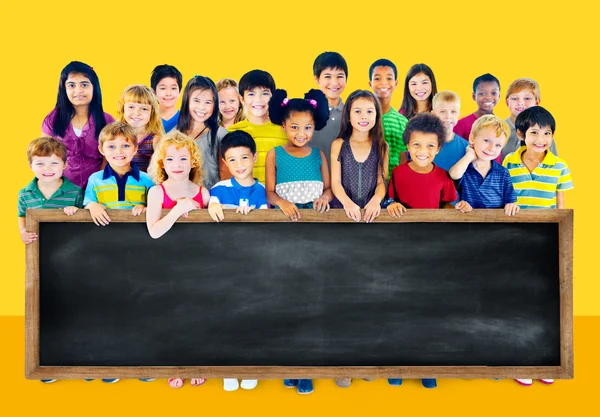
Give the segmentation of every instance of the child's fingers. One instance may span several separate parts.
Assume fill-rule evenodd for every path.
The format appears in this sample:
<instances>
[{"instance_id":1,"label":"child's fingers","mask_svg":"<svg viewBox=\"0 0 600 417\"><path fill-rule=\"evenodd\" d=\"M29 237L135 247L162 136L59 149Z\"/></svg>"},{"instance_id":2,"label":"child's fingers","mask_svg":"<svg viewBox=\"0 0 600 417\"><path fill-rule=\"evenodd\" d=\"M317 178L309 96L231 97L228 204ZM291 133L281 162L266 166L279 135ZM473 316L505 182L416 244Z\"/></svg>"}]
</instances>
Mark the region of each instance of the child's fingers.
<instances>
[{"instance_id":1,"label":"child's fingers","mask_svg":"<svg viewBox=\"0 0 600 417\"><path fill-rule=\"evenodd\" d=\"M209 213L210 217L214 220L212 221L219 222L219 217L218 219L217 213L211 210L209 210Z\"/></svg>"}]
</instances>

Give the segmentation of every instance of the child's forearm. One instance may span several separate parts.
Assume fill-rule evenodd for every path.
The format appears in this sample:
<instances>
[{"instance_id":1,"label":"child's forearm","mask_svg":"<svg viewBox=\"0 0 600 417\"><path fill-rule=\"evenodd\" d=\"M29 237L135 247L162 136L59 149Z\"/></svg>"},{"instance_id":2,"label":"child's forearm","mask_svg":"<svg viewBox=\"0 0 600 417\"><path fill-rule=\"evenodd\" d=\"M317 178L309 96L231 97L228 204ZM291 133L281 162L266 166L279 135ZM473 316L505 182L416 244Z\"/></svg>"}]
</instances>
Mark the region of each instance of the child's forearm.
<instances>
[{"instance_id":1,"label":"child's forearm","mask_svg":"<svg viewBox=\"0 0 600 417\"><path fill-rule=\"evenodd\" d=\"M18 217L18 221L19 231L22 232L26 230L26 217Z\"/></svg>"},{"instance_id":2,"label":"child's forearm","mask_svg":"<svg viewBox=\"0 0 600 417\"><path fill-rule=\"evenodd\" d=\"M387 193L386 187L384 182L380 181L376 188L375 192L371 200L375 199L380 202L386 197Z\"/></svg>"},{"instance_id":3,"label":"child's forearm","mask_svg":"<svg viewBox=\"0 0 600 417\"><path fill-rule=\"evenodd\" d=\"M275 192L273 191L267 191L266 193L267 201L271 206L275 206L279 207L283 199Z\"/></svg>"},{"instance_id":4,"label":"child's forearm","mask_svg":"<svg viewBox=\"0 0 600 417\"><path fill-rule=\"evenodd\" d=\"M557 192L556 195L556 208L559 209L563 209L564 207L564 193L562 192Z\"/></svg>"},{"instance_id":5,"label":"child's forearm","mask_svg":"<svg viewBox=\"0 0 600 417\"><path fill-rule=\"evenodd\" d=\"M169 213L156 222L150 226L148 228L149 233L152 238L157 239L159 238L169 231L181 215L174 207Z\"/></svg>"},{"instance_id":6,"label":"child's forearm","mask_svg":"<svg viewBox=\"0 0 600 417\"><path fill-rule=\"evenodd\" d=\"M347 195L342 185L338 183L333 183L332 186L332 190L333 194L343 206L346 206L353 202Z\"/></svg>"},{"instance_id":7,"label":"child's forearm","mask_svg":"<svg viewBox=\"0 0 600 417\"><path fill-rule=\"evenodd\" d=\"M331 188L325 188L323 192L321 196L321 197L329 202L331 202L333 198L333 194Z\"/></svg>"},{"instance_id":8,"label":"child's forearm","mask_svg":"<svg viewBox=\"0 0 600 417\"><path fill-rule=\"evenodd\" d=\"M450 176L453 180L461 179L472 160L468 154L464 155L456 164L452 166L448 172Z\"/></svg>"}]
</instances>

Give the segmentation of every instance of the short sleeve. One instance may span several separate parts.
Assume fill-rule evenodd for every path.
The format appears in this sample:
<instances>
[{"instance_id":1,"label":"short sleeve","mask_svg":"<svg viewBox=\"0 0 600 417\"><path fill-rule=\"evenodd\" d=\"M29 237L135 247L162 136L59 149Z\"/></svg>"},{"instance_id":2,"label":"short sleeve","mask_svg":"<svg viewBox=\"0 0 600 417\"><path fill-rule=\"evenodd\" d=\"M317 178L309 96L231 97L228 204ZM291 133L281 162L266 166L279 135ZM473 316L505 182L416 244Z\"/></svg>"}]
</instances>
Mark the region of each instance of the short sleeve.
<instances>
[{"instance_id":1,"label":"short sleeve","mask_svg":"<svg viewBox=\"0 0 600 417\"><path fill-rule=\"evenodd\" d=\"M53 111L44 118L42 125L42 132L46 135L51 136L49 137L54 137L53 129L56 113L57 112Z\"/></svg>"},{"instance_id":2,"label":"short sleeve","mask_svg":"<svg viewBox=\"0 0 600 417\"><path fill-rule=\"evenodd\" d=\"M392 176L391 174L390 179L388 187L387 197L395 200L395 196L394 181L394 171L396 171L396 169L395 168L393 172L392 170Z\"/></svg>"},{"instance_id":3,"label":"short sleeve","mask_svg":"<svg viewBox=\"0 0 600 417\"><path fill-rule=\"evenodd\" d=\"M83 203L83 207L84 207L93 202L98 202L98 200L96 194L94 190L94 180L93 176L89 178L85 192L84 197Z\"/></svg>"},{"instance_id":4,"label":"short sleeve","mask_svg":"<svg viewBox=\"0 0 600 417\"><path fill-rule=\"evenodd\" d=\"M115 122L115 120L113 116L107 113L104 113L104 117L105 117L106 124L109 124Z\"/></svg>"},{"instance_id":5,"label":"short sleeve","mask_svg":"<svg viewBox=\"0 0 600 417\"><path fill-rule=\"evenodd\" d=\"M503 187L504 189L503 202L503 206L507 204L513 203L517 203L517 197L512 180L511 176L507 169L504 169Z\"/></svg>"},{"instance_id":6,"label":"short sleeve","mask_svg":"<svg viewBox=\"0 0 600 417\"><path fill-rule=\"evenodd\" d=\"M76 197L75 202L75 207L79 208L83 208L83 192L80 188L79 191Z\"/></svg>"},{"instance_id":7,"label":"short sleeve","mask_svg":"<svg viewBox=\"0 0 600 417\"><path fill-rule=\"evenodd\" d=\"M457 200L457 194L455 186L453 180L449 176L446 171L444 171L445 177L444 184L442 189L441 202L444 203L451 203Z\"/></svg>"},{"instance_id":8,"label":"short sleeve","mask_svg":"<svg viewBox=\"0 0 600 417\"><path fill-rule=\"evenodd\" d=\"M561 171L558 181L557 188L556 190L560 192L574 188L574 186L571 178L570 171L566 163L564 163L564 165Z\"/></svg>"}]
</instances>

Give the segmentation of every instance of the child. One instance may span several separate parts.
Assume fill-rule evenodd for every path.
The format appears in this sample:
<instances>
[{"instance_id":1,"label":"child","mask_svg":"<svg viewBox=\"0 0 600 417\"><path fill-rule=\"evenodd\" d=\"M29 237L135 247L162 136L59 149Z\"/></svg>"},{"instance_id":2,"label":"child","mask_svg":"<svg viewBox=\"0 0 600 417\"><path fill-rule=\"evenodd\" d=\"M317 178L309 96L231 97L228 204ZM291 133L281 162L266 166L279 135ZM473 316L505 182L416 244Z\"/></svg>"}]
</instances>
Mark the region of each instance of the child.
<instances>
[{"instance_id":1,"label":"child","mask_svg":"<svg viewBox=\"0 0 600 417\"><path fill-rule=\"evenodd\" d=\"M66 145L68 159L63 175L80 188L85 189L89 176L101 168L103 159L98 150L98 137L105 125L114 121L113 117L103 111L100 85L96 72L89 65L76 61L72 61L62 70L59 81L57 101L54 110L43 119L42 132L44 136L50 136L58 139Z\"/></svg>"},{"instance_id":2,"label":"child","mask_svg":"<svg viewBox=\"0 0 600 417\"><path fill-rule=\"evenodd\" d=\"M208 210L212 218L217 222L224 221L223 209L236 209L236 213L248 214L253 209L267 209L265 187L252 177L253 167L257 158L256 145L252 137L246 132L239 130L227 134L223 139L221 146L221 150L224 162L230 171L232 178L218 183L211 190L210 204ZM224 391L234 391L241 387L247 390L254 389L257 385L258 380L242 380L241 385L237 378L224 378Z\"/></svg>"},{"instance_id":3,"label":"child","mask_svg":"<svg viewBox=\"0 0 600 417\"><path fill-rule=\"evenodd\" d=\"M516 204L517 199L509 172L494 160L500 153L510 134L510 127L506 122L491 114L478 118L473 125L469 138L470 146L466 148L466 153L449 171L450 176L455 180L460 180L458 187L459 198L468 202L474 209L487 209L504 208L506 216L518 214L519 208Z\"/></svg>"},{"instance_id":4,"label":"child","mask_svg":"<svg viewBox=\"0 0 600 417\"><path fill-rule=\"evenodd\" d=\"M399 112L410 120L414 116L419 113L428 112L432 110L432 98L437 92L437 87L435 77L430 67L425 64L415 64L409 70L405 78L403 98Z\"/></svg>"},{"instance_id":5,"label":"child","mask_svg":"<svg viewBox=\"0 0 600 417\"><path fill-rule=\"evenodd\" d=\"M107 163L106 168L90 176L85 192L83 206L88 209L95 224L105 226L111 221L106 209L131 209L134 216L141 215L145 211L147 190L154 185L148 174L139 170L137 166L131 162L137 150L137 138L132 127L122 122L115 122L108 125L100 132L99 145L99 150L106 159Z\"/></svg>"},{"instance_id":6,"label":"child","mask_svg":"<svg viewBox=\"0 0 600 417\"><path fill-rule=\"evenodd\" d=\"M442 121L436 116L430 113L424 113L416 116L410 120L404 133L404 139L412 158L410 162L398 166L392 173L388 191L388 198L395 200L387 206L388 213L394 217L400 217L408 208L415 209L438 209L448 205L457 199L454 183L446 171L434 164L434 159L442 146L446 132ZM462 212L472 211L470 205L466 201L460 201L454 207Z\"/></svg>"},{"instance_id":7,"label":"child","mask_svg":"<svg viewBox=\"0 0 600 417\"><path fill-rule=\"evenodd\" d=\"M487 114L493 114L493 110L497 103L500 95L500 82L496 77L487 73L476 78L473 83L473 90L472 97L476 102L478 107L477 111L459 120L454 128L454 132L459 136L463 138L469 138L473 123L480 117Z\"/></svg>"},{"instance_id":8,"label":"child","mask_svg":"<svg viewBox=\"0 0 600 417\"><path fill-rule=\"evenodd\" d=\"M361 208L365 209L364 221L371 222L380 214L380 204L386 193L385 180L388 173L388 153L387 144L384 139L379 102L371 92L366 90L357 90L350 95L343 111L340 137L333 142L331 151L332 171L332 189L336 199L332 202L332 207L337 208L343 207L348 217L358 222L361 220Z\"/></svg>"},{"instance_id":9,"label":"child","mask_svg":"<svg viewBox=\"0 0 600 417\"><path fill-rule=\"evenodd\" d=\"M228 130L231 132L239 130L245 131L251 135L255 141L257 149L258 158L254 166L254 175L260 183L265 183L265 164L266 154L275 147L283 145L287 142L287 138L280 125L270 123L268 111L268 103L276 87L275 82L269 73L261 70L252 70L241 77L239 84L239 91L244 105L247 111L247 119L239 122L231 126Z\"/></svg>"},{"instance_id":10,"label":"child","mask_svg":"<svg viewBox=\"0 0 600 417\"><path fill-rule=\"evenodd\" d=\"M394 63L386 59L379 59L372 64L369 70L369 84L378 100L382 110L382 121L384 137L389 147L389 172L392 172L396 166L407 161L407 149L401 136L409 120L392 108L391 103L392 95L398 84L397 77L397 69Z\"/></svg>"},{"instance_id":11,"label":"child","mask_svg":"<svg viewBox=\"0 0 600 417\"><path fill-rule=\"evenodd\" d=\"M504 167L508 168L517 196L517 205L523 209L564 209L564 191L574 188L569 169L565 161L554 154L550 151L556 126L554 117L544 108L539 106L535 106L522 111L515 120L515 125L517 136L523 145L513 153L508 154L503 163ZM532 379L515 379L519 384L529 386L533 383ZM541 383L550 384L554 383L554 379L541 379Z\"/></svg>"},{"instance_id":12,"label":"child","mask_svg":"<svg viewBox=\"0 0 600 417\"><path fill-rule=\"evenodd\" d=\"M348 66L343 56L336 52L322 52L315 60L313 64L313 75L316 83L327 98L330 113L326 126L318 132L314 132L311 145L323 151L327 159L328 165L331 168L330 152L331 154L331 145L339 136L343 108L344 104L341 97L346 85L348 74Z\"/></svg>"},{"instance_id":13,"label":"child","mask_svg":"<svg viewBox=\"0 0 600 417\"><path fill-rule=\"evenodd\" d=\"M153 153L155 144L157 144L164 132L156 97L150 88L142 85L133 85L126 88L119 99L117 117L119 121L124 122L133 127L137 137L138 149L132 160L142 172L147 172L148 167Z\"/></svg>"},{"instance_id":14,"label":"child","mask_svg":"<svg viewBox=\"0 0 600 417\"><path fill-rule=\"evenodd\" d=\"M503 148L501 156L495 161L502 163L508 154L515 152L521 147L521 142L517 135L515 126L517 116L523 111L531 107L539 105L540 101L540 89L539 85L535 80L527 78L522 78L514 81L509 85L506 95L506 102L510 112L510 117L505 120L511 128L511 134L505 147ZM554 155L558 155L555 143L556 142L552 141L549 149Z\"/></svg>"},{"instance_id":15,"label":"child","mask_svg":"<svg viewBox=\"0 0 600 417\"><path fill-rule=\"evenodd\" d=\"M247 214L253 209L268 209L265 187L253 177L253 168L258 156L256 152L256 145L253 138L247 133L241 130L228 133L223 139L221 146L221 152L224 163L229 170L232 178L218 183L212 187L209 208L209 213L216 222L224 220L223 208L228 209L236 208L237 213Z\"/></svg>"},{"instance_id":16,"label":"child","mask_svg":"<svg viewBox=\"0 0 600 417\"><path fill-rule=\"evenodd\" d=\"M279 207L284 214L294 221L298 220L301 208L313 208L322 213L329 210L329 204L333 197L331 192L329 170L325 154L319 149L308 146L313 136L313 132L322 129L326 124L329 117L329 111L325 95L320 90L311 90L305 94L304 99L288 99L286 90L277 90L269 103L269 114L272 121L281 124L288 138L288 144L276 147L267 154L266 163L266 179L267 201L273 206Z\"/></svg>"},{"instance_id":17,"label":"child","mask_svg":"<svg viewBox=\"0 0 600 417\"><path fill-rule=\"evenodd\" d=\"M218 125L218 117L219 113L216 106L218 95L215 84L210 78L196 75L187 83L184 91L177 129L193 139L201 150L204 187L208 190L220 180L218 151L222 138L227 134L227 130Z\"/></svg>"},{"instance_id":18,"label":"child","mask_svg":"<svg viewBox=\"0 0 600 417\"><path fill-rule=\"evenodd\" d=\"M239 122L245 119L244 110L240 100L240 96L238 90L238 85L235 80L228 78L223 78L216 83L219 99L219 125L225 128L228 128L234 124Z\"/></svg>"},{"instance_id":19,"label":"child","mask_svg":"<svg viewBox=\"0 0 600 417\"><path fill-rule=\"evenodd\" d=\"M447 171L465 155L465 149L469 144L465 139L456 134L453 130L457 122L460 111L460 100L457 94L450 91L441 91L434 96L432 103L433 108L432 112L439 117L443 124L445 132L443 144L439 152L434 159L435 165Z\"/></svg>"},{"instance_id":20,"label":"child","mask_svg":"<svg viewBox=\"0 0 600 417\"><path fill-rule=\"evenodd\" d=\"M158 100L161 119L163 124L164 132L168 132L177 126L180 113L176 106L182 87L182 75L176 67L166 64L155 66L151 76L151 87Z\"/></svg>"},{"instance_id":21,"label":"child","mask_svg":"<svg viewBox=\"0 0 600 417\"><path fill-rule=\"evenodd\" d=\"M155 152L156 156L152 159L149 171L149 175L157 185L150 188L148 195L148 207L146 213L146 221L149 233L152 238L157 239L169 231L177 219L181 216L187 216L188 211L204 208L208 203L210 195L207 189L202 186L202 159L199 149L191 139L179 131L174 130L163 138L159 143ZM161 218L163 209L170 209L170 213Z\"/></svg>"},{"instance_id":22,"label":"child","mask_svg":"<svg viewBox=\"0 0 600 417\"><path fill-rule=\"evenodd\" d=\"M555 155L550 151L555 130L555 119L544 107L536 106L522 111L516 119L515 125L518 137L524 145L506 157L503 164L509 171L517 196L517 203L522 209L527 208L555 208L560 209L564 208L564 197L563 192L573 188L569 169L565 161Z\"/></svg>"}]
</instances>

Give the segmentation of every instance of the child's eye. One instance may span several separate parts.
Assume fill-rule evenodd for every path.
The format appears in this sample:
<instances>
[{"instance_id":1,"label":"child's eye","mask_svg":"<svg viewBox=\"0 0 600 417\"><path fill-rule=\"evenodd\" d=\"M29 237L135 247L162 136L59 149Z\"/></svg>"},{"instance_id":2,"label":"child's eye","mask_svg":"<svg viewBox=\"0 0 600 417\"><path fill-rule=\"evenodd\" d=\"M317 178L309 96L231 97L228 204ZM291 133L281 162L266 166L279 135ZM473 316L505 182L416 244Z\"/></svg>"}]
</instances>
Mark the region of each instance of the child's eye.
<instances>
[{"instance_id":1,"label":"child's eye","mask_svg":"<svg viewBox=\"0 0 600 417\"><path fill-rule=\"evenodd\" d=\"M492 91L492 96L498 96L498 92L494 91L493 93Z\"/></svg>"},{"instance_id":2,"label":"child's eye","mask_svg":"<svg viewBox=\"0 0 600 417\"><path fill-rule=\"evenodd\" d=\"M484 139L484 143L486 143L486 144L490 142L490 140L488 139Z\"/></svg>"},{"instance_id":3,"label":"child's eye","mask_svg":"<svg viewBox=\"0 0 600 417\"><path fill-rule=\"evenodd\" d=\"M233 158L231 158L226 161L229 163L234 163L235 161L235 159Z\"/></svg>"},{"instance_id":4,"label":"child's eye","mask_svg":"<svg viewBox=\"0 0 600 417\"><path fill-rule=\"evenodd\" d=\"M213 101L209 100L208 100L204 103L207 105L212 105L213 103Z\"/></svg>"},{"instance_id":5,"label":"child's eye","mask_svg":"<svg viewBox=\"0 0 600 417\"><path fill-rule=\"evenodd\" d=\"M147 107L145 107L141 109L146 112L150 111L151 110Z\"/></svg>"},{"instance_id":6,"label":"child's eye","mask_svg":"<svg viewBox=\"0 0 600 417\"><path fill-rule=\"evenodd\" d=\"M494 145L498 148L502 148L502 146L503 145L499 144Z\"/></svg>"},{"instance_id":7,"label":"child's eye","mask_svg":"<svg viewBox=\"0 0 600 417\"><path fill-rule=\"evenodd\" d=\"M113 145L109 145L108 148L111 149L115 149L115 146Z\"/></svg>"},{"instance_id":8,"label":"child's eye","mask_svg":"<svg viewBox=\"0 0 600 417\"><path fill-rule=\"evenodd\" d=\"M186 161L189 159L186 157L181 157L180 160L182 161Z\"/></svg>"},{"instance_id":9,"label":"child's eye","mask_svg":"<svg viewBox=\"0 0 600 417\"><path fill-rule=\"evenodd\" d=\"M306 126L306 128L304 128L308 131L312 130L312 126Z\"/></svg>"},{"instance_id":10,"label":"child's eye","mask_svg":"<svg viewBox=\"0 0 600 417\"><path fill-rule=\"evenodd\" d=\"M81 84L82 88L86 88L90 85L87 83L83 83Z\"/></svg>"},{"instance_id":11,"label":"child's eye","mask_svg":"<svg viewBox=\"0 0 600 417\"><path fill-rule=\"evenodd\" d=\"M247 92L248 96L253 97L254 95L254 93L248 93Z\"/></svg>"},{"instance_id":12,"label":"child's eye","mask_svg":"<svg viewBox=\"0 0 600 417\"><path fill-rule=\"evenodd\" d=\"M164 159L166 160L165 161L169 162L173 161L173 158L172 157L168 157Z\"/></svg>"},{"instance_id":13,"label":"child's eye","mask_svg":"<svg viewBox=\"0 0 600 417\"><path fill-rule=\"evenodd\" d=\"M242 158L242 160L246 160L250 158L247 156L242 156L241 160Z\"/></svg>"},{"instance_id":14,"label":"child's eye","mask_svg":"<svg viewBox=\"0 0 600 417\"><path fill-rule=\"evenodd\" d=\"M528 101L532 98L529 97L525 97L524 100Z\"/></svg>"},{"instance_id":15,"label":"child's eye","mask_svg":"<svg viewBox=\"0 0 600 417\"><path fill-rule=\"evenodd\" d=\"M128 148L131 146L127 143L123 145L123 148Z\"/></svg>"}]
</instances>

